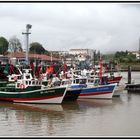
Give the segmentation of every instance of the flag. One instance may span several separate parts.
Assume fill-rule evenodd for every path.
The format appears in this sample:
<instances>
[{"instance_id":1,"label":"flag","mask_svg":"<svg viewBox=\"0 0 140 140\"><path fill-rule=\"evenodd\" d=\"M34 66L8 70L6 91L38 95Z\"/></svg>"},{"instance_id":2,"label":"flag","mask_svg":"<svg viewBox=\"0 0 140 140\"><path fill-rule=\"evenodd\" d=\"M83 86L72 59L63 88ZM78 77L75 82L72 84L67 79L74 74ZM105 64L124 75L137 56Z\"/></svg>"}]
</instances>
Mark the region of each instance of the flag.
<instances>
[{"instance_id":1,"label":"flag","mask_svg":"<svg viewBox=\"0 0 140 140\"><path fill-rule=\"evenodd\" d=\"M9 73L9 65L7 63L3 72L4 74L8 75Z\"/></svg>"},{"instance_id":2,"label":"flag","mask_svg":"<svg viewBox=\"0 0 140 140\"><path fill-rule=\"evenodd\" d=\"M50 73L52 73L53 75L54 71L54 66L52 64L50 67Z\"/></svg>"},{"instance_id":3,"label":"flag","mask_svg":"<svg viewBox=\"0 0 140 140\"><path fill-rule=\"evenodd\" d=\"M63 71L66 72L68 68L67 66L68 65L64 63L63 67Z\"/></svg>"},{"instance_id":4,"label":"flag","mask_svg":"<svg viewBox=\"0 0 140 140\"><path fill-rule=\"evenodd\" d=\"M51 74L49 73L54 73L54 66L53 65L46 68L46 73Z\"/></svg>"}]
</instances>

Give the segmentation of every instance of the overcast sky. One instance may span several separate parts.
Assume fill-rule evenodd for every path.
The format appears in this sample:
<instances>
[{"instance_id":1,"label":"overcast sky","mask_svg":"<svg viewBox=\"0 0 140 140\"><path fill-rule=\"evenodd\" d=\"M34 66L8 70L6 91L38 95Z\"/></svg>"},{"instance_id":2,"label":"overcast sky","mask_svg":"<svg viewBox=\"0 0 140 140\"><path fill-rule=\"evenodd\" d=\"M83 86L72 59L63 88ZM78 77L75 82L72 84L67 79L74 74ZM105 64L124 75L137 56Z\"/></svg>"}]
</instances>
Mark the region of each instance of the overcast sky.
<instances>
[{"instance_id":1,"label":"overcast sky","mask_svg":"<svg viewBox=\"0 0 140 140\"><path fill-rule=\"evenodd\" d=\"M43 45L44 48L48 50L57 50L66 51L73 48L86 48L99 50L103 53L128 50L130 51L139 49L140 25L140 4L136 4L130 3L131 4L115 3L55 3L0 3L0 36L5 37L8 41L12 36L16 35L16 37L20 39L21 43L25 46L25 38L22 34L25 30L27 23L32 25L30 38L30 42L38 42Z\"/></svg>"}]
</instances>

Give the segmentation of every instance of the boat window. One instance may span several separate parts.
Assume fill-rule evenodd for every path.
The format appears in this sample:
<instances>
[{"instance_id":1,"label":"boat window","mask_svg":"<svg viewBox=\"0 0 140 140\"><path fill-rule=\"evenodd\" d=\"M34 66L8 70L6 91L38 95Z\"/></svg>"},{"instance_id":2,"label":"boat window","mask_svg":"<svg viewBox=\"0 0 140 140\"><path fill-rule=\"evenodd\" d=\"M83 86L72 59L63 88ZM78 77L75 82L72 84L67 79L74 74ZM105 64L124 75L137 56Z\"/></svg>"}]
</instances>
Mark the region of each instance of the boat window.
<instances>
[{"instance_id":1,"label":"boat window","mask_svg":"<svg viewBox=\"0 0 140 140\"><path fill-rule=\"evenodd\" d=\"M17 83L17 87L20 87L20 83Z\"/></svg>"},{"instance_id":2,"label":"boat window","mask_svg":"<svg viewBox=\"0 0 140 140\"><path fill-rule=\"evenodd\" d=\"M94 75L94 73L91 73L91 75Z\"/></svg>"},{"instance_id":3,"label":"boat window","mask_svg":"<svg viewBox=\"0 0 140 140\"><path fill-rule=\"evenodd\" d=\"M17 79L21 79L21 76L17 76Z\"/></svg>"},{"instance_id":4,"label":"boat window","mask_svg":"<svg viewBox=\"0 0 140 140\"><path fill-rule=\"evenodd\" d=\"M26 85L28 85L28 81L26 81Z\"/></svg>"},{"instance_id":5,"label":"boat window","mask_svg":"<svg viewBox=\"0 0 140 140\"><path fill-rule=\"evenodd\" d=\"M86 79L80 79L79 83L82 84L86 84Z\"/></svg>"},{"instance_id":6,"label":"boat window","mask_svg":"<svg viewBox=\"0 0 140 140\"><path fill-rule=\"evenodd\" d=\"M97 84L99 84L100 80L99 79L95 79L94 83Z\"/></svg>"},{"instance_id":7,"label":"boat window","mask_svg":"<svg viewBox=\"0 0 140 140\"><path fill-rule=\"evenodd\" d=\"M54 81L54 86L60 86L61 82L60 81L56 81L55 83Z\"/></svg>"},{"instance_id":8,"label":"boat window","mask_svg":"<svg viewBox=\"0 0 140 140\"><path fill-rule=\"evenodd\" d=\"M91 83L95 82L93 81L95 80L91 80Z\"/></svg>"},{"instance_id":9,"label":"boat window","mask_svg":"<svg viewBox=\"0 0 140 140\"><path fill-rule=\"evenodd\" d=\"M26 79L30 79L30 76L28 75L27 74Z\"/></svg>"},{"instance_id":10,"label":"boat window","mask_svg":"<svg viewBox=\"0 0 140 140\"><path fill-rule=\"evenodd\" d=\"M29 85L31 85L31 81L29 81Z\"/></svg>"},{"instance_id":11,"label":"boat window","mask_svg":"<svg viewBox=\"0 0 140 140\"><path fill-rule=\"evenodd\" d=\"M76 79L76 83L79 83L79 79Z\"/></svg>"},{"instance_id":12,"label":"boat window","mask_svg":"<svg viewBox=\"0 0 140 140\"><path fill-rule=\"evenodd\" d=\"M89 78L88 83L93 83L95 81L91 79L90 80Z\"/></svg>"}]
</instances>

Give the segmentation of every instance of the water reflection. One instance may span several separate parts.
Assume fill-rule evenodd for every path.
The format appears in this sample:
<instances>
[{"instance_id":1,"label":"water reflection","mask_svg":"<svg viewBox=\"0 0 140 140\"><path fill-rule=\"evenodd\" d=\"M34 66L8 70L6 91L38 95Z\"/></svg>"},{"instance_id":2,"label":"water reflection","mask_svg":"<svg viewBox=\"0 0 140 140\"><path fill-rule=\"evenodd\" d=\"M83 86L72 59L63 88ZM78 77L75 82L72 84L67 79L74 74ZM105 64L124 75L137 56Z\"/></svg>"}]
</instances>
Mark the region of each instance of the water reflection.
<instances>
[{"instance_id":1,"label":"water reflection","mask_svg":"<svg viewBox=\"0 0 140 140\"><path fill-rule=\"evenodd\" d=\"M87 108L92 107L103 107L112 105L112 100L110 99L106 100L108 99L78 99L78 103L82 109L83 105L85 107L89 107Z\"/></svg>"},{"instance_id":2,"label":"water reflection","mask_svg":"<svg viewBox=\"0 0 140 140\"><path fill-rule=\"evenodd\" d=\"M111 113L115 110L115 106L119 103L119 104L123 103L123 99L122 101L121 98L114 98L113 100L109 100L89 99L78 99L77 102L67 102L61 105L43 104L26 104L16 103L0 102L0 113L5 113L5 117L3 117L4 122L7 123L8 121L8 127L6 127L6 130L10 136L14 135L27 136L62 136L69 135L70 133L74 135L85 135L83 131L79 129L80 128L84 126L83 120L87 119L88 118L90 122L92 116L92 119L93 123L97 125L98 121L98 119ZM78 128L76 131L72 129L74 126ZM93 132L88 131L89 135L94 134ZM11 131L12 126L16 128ZM5 134L7 133L3 132L0 134L7 135Z\"/></svg>"},{"instance_id":3,"label":"water reflection","mask_svg":"<svg viewBox=\"0 0 140 140\"><path fill-rule=\"evenodd\" d=\"M100 99L79 99L75 102L66 102L60 105L54 104L27 104L4 102L0 102L0 116L1 114L0 120L1 126L0 135L3 136L116 136L139 135L140 130L139 119L140 113L139 109L140 103L140 94L130 94L125 91L120 97L114 97L110 100Z\"/></svg>"},{"instance_id":4,"label":"water reflection","mask_svg":"<svg viewBox=\"0 0 140 140\"><path fill-rule=\"evenodd\" d=\"M64 104L60 105L50 104L24 104L18 103L4 102L0 102L0 114L5 113L4 120L5 123L9 122L9 126L14 124L17 127L19 127L19 129L15 129L15 130L12 135L19 135L19 130L21 134L21 135L25 136L36 135L40 136L44 135L47 136L56 135L58 130L59 131L64 127L62 126L68 122L72 122L72 121L76 116L76 115L79 110L79 106L77 102L68 102ZM10 137L11 136L10 132L9 128L6 128L6 129L9 133ZM4 131L3 134L5 135ZM12 114L12 118L11 116Z\"/></svg>"},{"instance_id":5,"label":"water reflection","mask_svg":"<svg viewBox=\"0 0 140 140\"><path fill-rule=\"evenodd\" d=\"M1 115L4 111L5 115L4 120L5 122L9 122L9 126L15 124L16 127L20 127L16 132L16 128L13 134L13 135L17 135L18 130L19 131L24 131L19 133L24 133L21 135L40 135L44 133L49 134L49 135L53 134L54 128L56 121L57 121L58 124L60 119L61 120L64 117L63 108L61 105L48 105L50 104L45 105L41 104L42 105L36 104L26 104L16 103L4 102L0 102L0 111ZM7 130L9 133L10 135L10 131ZM43 132L43 131L47 131L48 132Z\"/></svg>"}]
</instances>

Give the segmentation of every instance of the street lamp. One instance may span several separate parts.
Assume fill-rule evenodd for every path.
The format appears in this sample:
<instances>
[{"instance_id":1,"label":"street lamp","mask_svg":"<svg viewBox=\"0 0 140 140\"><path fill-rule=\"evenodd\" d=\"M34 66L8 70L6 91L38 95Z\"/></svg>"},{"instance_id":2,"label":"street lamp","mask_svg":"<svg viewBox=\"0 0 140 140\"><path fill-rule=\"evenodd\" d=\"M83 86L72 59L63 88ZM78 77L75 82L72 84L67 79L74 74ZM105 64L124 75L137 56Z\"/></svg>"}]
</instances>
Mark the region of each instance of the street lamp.
<instances>
[{"instance_id":1,"label":"street lamp","mask_svg":"<svg viewBox=\"0 0 140 140\"><path fill-rule=\"evenodd\" d=\"M27 24L26 27L26 32L22 32L22 35L23 33L26 37L26 61L28 66L29 62L28 53L29 51L29 34L31 34L29 31L30 28L31 30L32 26L33 25Z\"/></svg>"}]
</instances>

